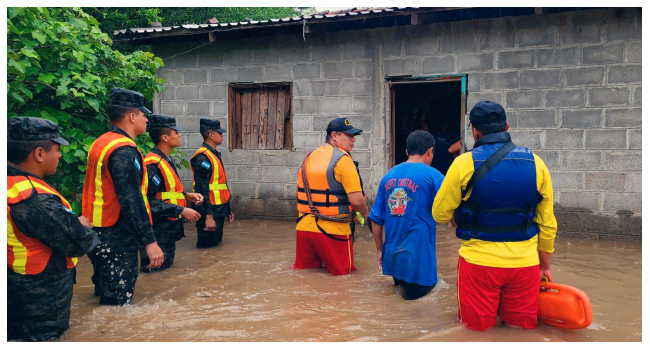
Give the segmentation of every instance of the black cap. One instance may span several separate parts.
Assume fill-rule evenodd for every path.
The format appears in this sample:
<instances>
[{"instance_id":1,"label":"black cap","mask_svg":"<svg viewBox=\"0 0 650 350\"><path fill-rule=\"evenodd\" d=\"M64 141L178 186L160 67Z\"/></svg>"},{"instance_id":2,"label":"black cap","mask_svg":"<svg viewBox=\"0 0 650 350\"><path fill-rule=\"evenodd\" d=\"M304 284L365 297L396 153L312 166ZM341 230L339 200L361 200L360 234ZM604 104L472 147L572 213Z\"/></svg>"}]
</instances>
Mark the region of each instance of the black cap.
<instances>
[{"instance_id":1,"label":"black cap","mask_svg":"<svg viewBox=\"0 0 650 350\"><path fill-rule=\"evenodd\" d=\"M202 132L205 130L213 130L223 134L224 133L226 133L226 130L221 128L220 122L219 120L215 120L203 118L201 118L200 121L200 131Z\"/></svg>"},{"instance_id":2,"label":"black cap","mask_svg":"<svg viewBox=\"0 0 650 350\"><path fill-rule=\"evenodd\" d=\"M327 131L328 136L332 131L339 132L343 132L347 134L358 135L362 133L363 131L359 129L354 128L350 123L347 118L338 118L333 120L328 124Z\"/></svg>"},{"instance_id":3,"label":"black cap","mask_svg":"<svg viewBox=\"0 0 650 350\"><path fill-rule=\"evenodd\" d=\"M176 125L176 118L168 116L152 114L147 117L148 121L147 126L147 130L158 128L170 128L178 132L183 130Z\"/></svg>"},{"instance_id":4,"label":"black cap","mask_svg":"<svg viewBox=\"0 0 650 350\"><path fill-rule=\"evenodd\" d=\"M479 125L488 124L498 122L506 121L506 114L504 108L499 104L495 102L489 101L480 101L475 104L470 113L469 119L472 124Z\"/></svg>"},{"instance_id":5,"label":"black cap","mask_svg":"<svg viewBox=\"0 0 650 350\"><path fill-rule=\"evenodd\" d=\"M67 141L60 136L58 126L50 120L32 117L22 117L13 117L8 119L7 129L8 131L8 140L17 141L43 141L50 140L64 146L70 145Z\"/></svg>"},{"instance_id":6,"label":"black cap","mask_svg":"<svg viewBox=\"0 0 650 350\"><path fill-rule=\"evenodd\" d=\"M153 113L149 109L145 107L145 101L144 97L141 93L134 91L122 88L113 88L110 93L110 99L108 105L113 106L136 108L140 110L145 113L149 114Z\"/></svg>"}]
</instances>

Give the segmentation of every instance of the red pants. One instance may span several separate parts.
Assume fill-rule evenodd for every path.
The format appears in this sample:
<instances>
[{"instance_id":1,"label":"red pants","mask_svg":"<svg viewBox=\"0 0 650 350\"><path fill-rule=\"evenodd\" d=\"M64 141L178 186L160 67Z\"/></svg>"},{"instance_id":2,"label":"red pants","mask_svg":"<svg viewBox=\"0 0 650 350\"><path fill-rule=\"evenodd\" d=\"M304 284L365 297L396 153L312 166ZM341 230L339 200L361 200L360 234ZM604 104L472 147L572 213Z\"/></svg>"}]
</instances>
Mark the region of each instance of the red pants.
<instances>
[{"instance_id":1,"label":"red pants","mask_svg":"<svg viewBox=\"0 0 650 350\"><path fill-rule=\"evenodd\" d=\"M334 275L345 275L357 270L353 264L353 245L352 240L341 241L330 238L320 232L310 232L296 230L296 257L295 262L291 269L318 268L323 263L328 271ZM334 235L343 239L349 236Z\"/></svg>"},{"instance_id":2,"label":"red pants","mask_svg":"<svg viewBox=\"0 0 650 350\"><path fill-rule=\"evenodd\" d=\"M458 318L468 328L473 330L484 331L496 325L497 314L503 322L528 329L535 328L537 324L539 284L540 276L540 270L539 265L519 268L509 268L489 267L472 264L459 257L458 266L457 294L458 298Z\"/></svg>"}]
</instances>

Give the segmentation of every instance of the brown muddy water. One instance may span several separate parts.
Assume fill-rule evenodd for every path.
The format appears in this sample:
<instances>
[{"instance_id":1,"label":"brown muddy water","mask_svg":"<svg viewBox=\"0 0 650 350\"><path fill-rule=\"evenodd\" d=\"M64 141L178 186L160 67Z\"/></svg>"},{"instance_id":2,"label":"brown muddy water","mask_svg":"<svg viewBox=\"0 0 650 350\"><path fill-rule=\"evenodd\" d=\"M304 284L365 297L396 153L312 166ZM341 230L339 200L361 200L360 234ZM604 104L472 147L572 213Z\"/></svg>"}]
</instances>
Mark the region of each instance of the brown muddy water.
<instances>
[{"instance_id":1,"label":"brown muddy water","mask_svg":"<svg viewBox=\"0 0 650 350\"><path fill-rule=\"evenodd\" d=\"M133 305L120 307L98 305L90 279L92 268L87 258L80 259L72 304L71 327L59 341L541 341L642 341L642 249L639 243L606 242L558 237L553 258L553 274L557 282L569 284L584 290L590 297L593 308L593 323L588 329L569 331L542 324L532 331L499 326L484 332L467 331L456 319L456 271L459 243L450 228L438 226L437 246L439 283L429 295L414 301L405 301L398 295L390 276L383 276L377 266L373 238L366 227L358 227L355 247L355 264L358 270L350 275L335 277L323 269L291 270L295 252L295 223L257 220L240 220L226 226L222 245L209 249L195 249L196 235L193 225L186 225L186 238L178 242L175 265L166 271L150 274L141 274L137 282Z\"/></svg>"}]
</instances>

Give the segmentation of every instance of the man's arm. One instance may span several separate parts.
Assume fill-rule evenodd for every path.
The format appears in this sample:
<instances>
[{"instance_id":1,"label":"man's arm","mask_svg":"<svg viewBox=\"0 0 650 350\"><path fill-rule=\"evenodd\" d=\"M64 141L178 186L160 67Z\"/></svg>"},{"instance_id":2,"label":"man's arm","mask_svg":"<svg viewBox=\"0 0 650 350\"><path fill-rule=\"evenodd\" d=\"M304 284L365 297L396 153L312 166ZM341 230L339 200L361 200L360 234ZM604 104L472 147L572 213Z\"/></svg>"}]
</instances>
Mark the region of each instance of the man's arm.
<instances>
[{"instance_id":1,"label":"man's arm","mask_svg":"<svg viewBox=\"0 0 650 350\"><path fill-rule=\"evenodd\" d=\"M89 228L81 225L78 217L64 206L56 196L48 194L41 194L32 197L11 207L11 217L18 228L26 235L37 240L68 257L77 257L82 256L92 250L99 242L96 232Z\"/></svg>"},{"instance_id":2,"label":"man's arm","mask_svg":"<svg viewBox=\"0 0 650 350\"><path fill-rule=\"evenodd\" d=\"M461 186L466 185L474 170L473 161L470 153L468 152L456 158L449 168L435 197L432 209L432 214L435 221L442 224L446 224L453 219L455 211L461 203ZM468 197L471 193L471 190L467 195Z\"/></svg>"},{"instance_id":3,"label":"man's arm","mask_svg":"<svg viewBox=\"0 0 650 350\"><path fill-rule=\"evenodd\" d=\"M361 214L366 221L368 217L368 209L365 198L362 191L360 175L359 175L351 157L344 156L339 161L335 167L334 171L335 179L341 183L347 195L349 201L353 209Z\"/></svg>"},{"instance_id":4,"label":"man's arm","mask_svg":"<svg viewBox=\"0 0 650 350\"><path fill-rule=\"evenodd\" d=\"M207 156L203 154L199 154L191 160L191 165L193 169L194 183L194 192L202 195L204 199L202 204L198 208L206 215L213 215L213 210L209 198L209 184L212 174L213 169Z\"/></svg>"},{"instance_id":5,"label":"man's arm","mask_svg":"<svg viewBox=\"0 0 650 350\"><path fill-rule=\"evenodd\" d=\"M371 211L369 215L371 222L372 232L376 247L377 255L377 265L382 269L382 255L384 239L383 236L383 225L385 221L386 205L385 200L385 195L384 186L385 182L383 178L378 187L378 191Z\"/></svg>"},{"instance_id":6,"label":"man's arm","mask_svg":"<svg viewBox=\"0 0 650 350\"><path fill-rule=\"evenodd\" d=\"M136 239L143 245L149 244L156 241L155 236L149 218L146 206L143 198L141 192L142 173L144 165L138 151L133 147L121 147L114 151L109 160L108 165L120 206L120 215L124 220L123 227L128 229L136 235ZM138 164L141 168L139 171Z\"/></svg>"},{"instance_id":7,"label":"man's arm","mask_svg":"<svg viewBox=\"0 0 650 350\"><path fill-rule=\"evenodd\" d=\"M362 192L361 191L357 192L353 192L347 193L348 199L353 209L358 212L362 215L364 219L368 219L368 209L365 198Z\"/></svg>"},{"instance_id":8,"label":"man's arm","mask_svg":"<svg viewBox=\"0 0 650 350\"><path fill-rule=\"evenodd\" d=\"M164 260L164 254L157 244L156 240L141 190L142 174L140 171L144 171L144 165L143 160L139 152L133 147L120 147L112 153L109 159L108 165L120 206L120 215L123 219L122 226L135 234L136 238L145 248L146 253L150 260L148 268L152 268L161 266Z\"/></svg>"},{"instance_id":9,"label":"man's arm","mask_svg":"<svg viewBox=\"0 0 650 350\"><path fill-rule=\"evenodd\" d=\"M545 276L552 282L551 263L551 255L554 251L554 242L557 230L557 222L554 215L553 208L553 194L552 183L549 171L542 159L535 155L534 156L537 178L537 188L543 199L537 204L534 222L540 227L540 232L538 238L538 244L540 263L540 272L541 276Z\"/></svg>"}]
</instances>

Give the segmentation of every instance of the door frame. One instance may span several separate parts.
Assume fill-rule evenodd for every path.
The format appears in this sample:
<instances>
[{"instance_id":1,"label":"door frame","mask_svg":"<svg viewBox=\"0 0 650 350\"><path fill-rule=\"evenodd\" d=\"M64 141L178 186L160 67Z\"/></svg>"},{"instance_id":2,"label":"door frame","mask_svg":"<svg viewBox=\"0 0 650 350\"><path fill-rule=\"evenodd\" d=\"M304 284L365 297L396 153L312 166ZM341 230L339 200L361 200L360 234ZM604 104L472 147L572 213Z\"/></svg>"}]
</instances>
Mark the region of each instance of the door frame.
<instances>
[{"instance_id":1,"label":"door frame","mask_svg":"<svg viewBox=\"0 0 650 350\"><path fill-rule=\"evenodd\" d=\"M467 151L466 141L468 137L467 95L468 93L467 88L468 74L464 73L458 73L456 74L424 75L418 76L386 76L384 85L385 89L386 102L385 109L386 121L387 147L387 155L386 160L389 168L395 166L395 85L446 82L460 82L461 88L460 124L461 132L460 138L461 144L461 154Z\"/></svg>"}]
</instances>

